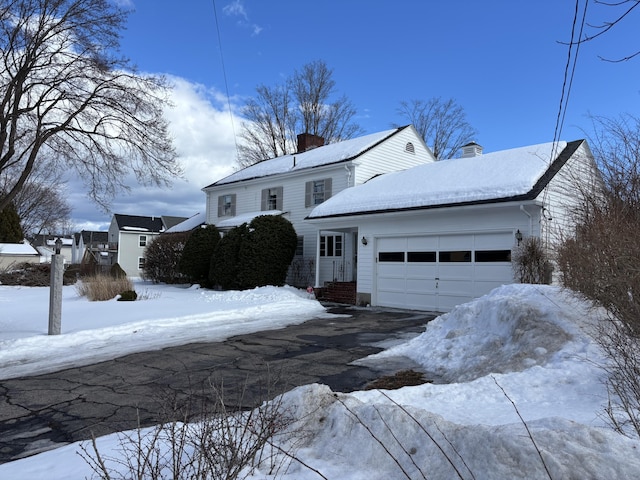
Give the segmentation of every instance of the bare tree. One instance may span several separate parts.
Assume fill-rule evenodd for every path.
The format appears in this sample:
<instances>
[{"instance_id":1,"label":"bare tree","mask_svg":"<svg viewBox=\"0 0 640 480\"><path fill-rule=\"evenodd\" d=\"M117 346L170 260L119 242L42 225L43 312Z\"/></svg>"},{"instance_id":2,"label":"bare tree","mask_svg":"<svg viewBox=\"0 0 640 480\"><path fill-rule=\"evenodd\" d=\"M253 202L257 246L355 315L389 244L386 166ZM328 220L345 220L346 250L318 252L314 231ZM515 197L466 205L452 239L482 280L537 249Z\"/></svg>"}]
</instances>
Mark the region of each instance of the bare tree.
<instances>
[{"instance_id":1,"label":"bare tree","mask_svg":"<svg viewBox=\"0 0 640 480\"><path fill-rule=\"evenodd\" d=\"M593 134L588 135L593 153L602 173L602 189L585 198L576 213L577 224L575 237L565 240L558 250L558 261L564 285L582 294L606 310L607 316L596 327L595 338L609 359L604 366L607 377L606 383L610 393L609 402L605 410L613 427L621 433L640 437L640 246L637 239L640 228L640 118L628 114L615 118L592 116Z\"/></svg>"},{"instance_id":2,"label":"bare tree","mask_svg":"<svg viewBox=\"0 0 640 480\"><path fill-rule=\"evenodd\" d=\"M260 85L256 88L257 96L248 100L242 112L246 119L241 136L243 143L239 148L239 163L242 168L264 160L296 152L296 134L301 133L310 133L324 138L327 144L351 138L361 132L361 128L351 121L357 112L345 95L333 99L335 92L335 82L332 77L333 71L322 61L315 61L305 65L282 84L271 87Z\"/></svg>"},{"instance_id":3,"label":"bare tree","mask_svg":"<svg viewBox=\"0 0 640 480\"><path fill-rule=\"evenodd\" d=\"M14 200L17 212L20 218L23 231L28 235L51 234L64 234L70 222L70 217L72 209L65 199L61 189L50 185L28 181L16 196Z\"/></svg>"},{"instance_id":4,"label":"bare tree","mask_svg":"<svg viewBox=\"0 0 640 480\"><path fill-rule=\"evenodd\" d=\"M460 148L466 144L472 142L478 133L466 120L466 115L462 107L453 99L445 100L439 97L434 97L426 101L420 100L402 101L396 112L414 126L430 148L437 159L447 159L455 157Z\"/></svg>"},{"instance_id":5,"label":"bare tree","mask_svg":"<svg viewBox=\"0 0 640 480\"><path fill-rule=\"evenodd\" d=\"M109 0L0 0L0 179L11 179L12 183L0 203L0 208L14 200L27 183L34 171L45 169L55 172L73 171L83 179L93 200L105 208L118 190L127 189L127 176L132 173L139 183L165 185L180 172L162 112L168 101L168 86L164 78L140 75L118 52L119 31L123 28L127 13Z\"/></svg>"}]
</instances>

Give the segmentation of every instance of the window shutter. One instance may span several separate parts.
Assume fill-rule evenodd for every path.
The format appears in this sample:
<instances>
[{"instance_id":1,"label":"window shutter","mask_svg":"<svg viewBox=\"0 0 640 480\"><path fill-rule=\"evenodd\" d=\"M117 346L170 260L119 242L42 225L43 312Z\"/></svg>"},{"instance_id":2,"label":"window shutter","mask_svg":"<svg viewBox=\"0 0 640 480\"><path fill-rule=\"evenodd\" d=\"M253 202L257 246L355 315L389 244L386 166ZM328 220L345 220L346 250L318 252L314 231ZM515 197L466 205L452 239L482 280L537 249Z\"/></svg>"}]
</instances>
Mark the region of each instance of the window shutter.
<instances>
[{"instance_id":1,"label":"window shutter","mask_svg":"<svg viewBox=\"0 0 640 480\"><path fill-rule=\"evenodd\" d=\"M222 218L223 214L224 200L224 196L218 196L218 212L217 216Z\"/></svg>"},{"instance_id":2,"label":"window shutter","mask_svg":"<svg viewBox=\"0 0 640 480\"><path fill-rule=\"evenodd\" d=\"M235 216L236 214L236 194L232 194L231 197L231 216Z\"/></svg>"},{"instance_id":3,"label":"window shutter","mask_svg":"<svg viewBox=\"0 0 640 480\"><path fill-rule=\"evenodd\" d=\"M332 178L328 178L324 180L324 201L328 200L332 195Z\"/></svg>"},{"instance_id":4,"label":"window shutter","mask_svg":"<svg viewBox=\"0 0 640 480\"><path fill-rule=\"evenodd\" d=\"M277 190L276 205L276 209L282 211L283 207L283 187L278 187Z\"/></svg>"},{"instance_id":5,"label":"window shutter","mask_svg":"<svg viewBox=\"0 0 640 480\"><path fill-rule=\"evenodd\" d=\"M261 192L261 211L266 211L267 209L268 201L269 189L263 189Z\"/></svg>"},{"instance_id":6,"label":"window shutter","mask_svg":"<svg viewBox=\"0 0 640 480\"><path fill-rule=\"evenodd\" d=\"M313 181L309 181L305 183L305 207L308 207L313 206L312 194L313 188Z\"/></svg>"}]
</instances>

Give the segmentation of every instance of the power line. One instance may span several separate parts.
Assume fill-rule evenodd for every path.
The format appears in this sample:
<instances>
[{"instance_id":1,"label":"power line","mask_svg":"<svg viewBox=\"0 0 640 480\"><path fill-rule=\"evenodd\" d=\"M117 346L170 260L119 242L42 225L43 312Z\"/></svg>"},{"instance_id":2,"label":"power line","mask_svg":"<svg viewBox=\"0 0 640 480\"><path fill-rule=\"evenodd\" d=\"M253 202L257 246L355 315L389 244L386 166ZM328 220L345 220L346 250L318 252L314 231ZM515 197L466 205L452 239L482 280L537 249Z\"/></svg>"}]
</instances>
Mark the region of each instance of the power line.
<instances>
[{"instance_id":1,"label":"power line","mask_svg":"<svg viewBox=\"0 0 640 480\"><path fill-rule=\"evenodd\" d=\"M222 45L219 25L217 11L216 7L215 0L212 0L217 36L219 46L220 56L221 63L225 87L226 96L231 124L234 141L235 145L236 153L236 160L239 161L239 150L233 117L226 71L225 65Z\"/></svg>"},{"instance_id":2,"label":"power line","mask_svg":"<svg viewBox=\"0 0 640 480\"><path fill-rule=\"evenodd\" d=\"M554 159L557 152L557 143L559 142L563 127L570 94L578 58L579 49L582 42L581 40L586 20L586 16L589 0L585 0L579 31L576 38L576 29L578 21L580 6L580 0L576 0L574 15L571 33L571 39L568 45L567 61L566 63L560 100L560 103L555 125L551 156L550 161Z\"/></svg>"}]
</instances>

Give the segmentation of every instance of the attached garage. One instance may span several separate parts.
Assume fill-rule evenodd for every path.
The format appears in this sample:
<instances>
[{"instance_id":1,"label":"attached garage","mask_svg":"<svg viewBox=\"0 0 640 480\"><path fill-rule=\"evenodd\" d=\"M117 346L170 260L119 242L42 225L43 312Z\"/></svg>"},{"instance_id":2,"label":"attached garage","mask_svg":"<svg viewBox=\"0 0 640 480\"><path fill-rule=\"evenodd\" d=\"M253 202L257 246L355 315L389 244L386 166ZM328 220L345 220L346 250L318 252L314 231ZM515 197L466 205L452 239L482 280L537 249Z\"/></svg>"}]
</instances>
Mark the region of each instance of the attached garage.
<instances>
[{"instance_id":1,"label":"attached garage","mask_svg":"<svg viewBox=\"0 0 640 480\"><path fill-rule=\"evenodd\" d=\"M573 234L571 211L583 194L596 188L599 176L586 141L537 145L465 158L440 161L377 177L366 183L345 190L316 207L306 219L319 229L356 232L357 294L359 304L443 312L488 293L496 287L514 282L511 255L522 237L538 237L550 248L560 239ZM316 285L321 277L317 266Z\"/></svg>"},{"instance_id":2,"label":"attached garage","mask_svg":"<svg viewBox=\"0 0 640 480\"><path fill-rule=\"evenodd\" d=\"M511 231L503 232L454 235L433 235L402 237L380 237L375 240L376 254L375 291L374 300L375 304L401 308L438 311L448 311L454 306L485 294L500 285L513 282L511 263L511 249L513 245L513 235Z\"/></svg>"}]
</instances>

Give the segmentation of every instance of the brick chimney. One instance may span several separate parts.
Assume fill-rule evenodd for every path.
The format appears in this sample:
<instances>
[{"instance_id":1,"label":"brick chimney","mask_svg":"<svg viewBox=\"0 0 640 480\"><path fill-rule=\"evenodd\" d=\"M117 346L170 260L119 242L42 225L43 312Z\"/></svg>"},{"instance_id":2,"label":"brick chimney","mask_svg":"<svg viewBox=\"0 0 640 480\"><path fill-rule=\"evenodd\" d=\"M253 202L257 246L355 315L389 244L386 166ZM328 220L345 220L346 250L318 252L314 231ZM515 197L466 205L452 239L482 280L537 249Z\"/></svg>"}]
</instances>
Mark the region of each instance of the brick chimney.
<instances>
[{"instance_id":1,"label":"brick chimney","mask_svg":"<svg viewBox=\"0 0 640 480\"><path fill-rule=\"evenodd\" d=\"M307 133L297 134L297 140L298 144L297 153L302 153L317 147L320 147L324 145L324 138L313 134Z\"/></svg>"}]
</instances>

